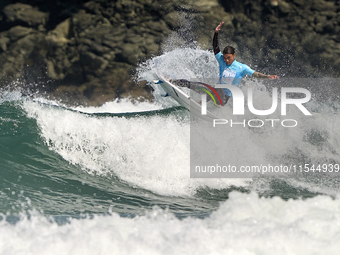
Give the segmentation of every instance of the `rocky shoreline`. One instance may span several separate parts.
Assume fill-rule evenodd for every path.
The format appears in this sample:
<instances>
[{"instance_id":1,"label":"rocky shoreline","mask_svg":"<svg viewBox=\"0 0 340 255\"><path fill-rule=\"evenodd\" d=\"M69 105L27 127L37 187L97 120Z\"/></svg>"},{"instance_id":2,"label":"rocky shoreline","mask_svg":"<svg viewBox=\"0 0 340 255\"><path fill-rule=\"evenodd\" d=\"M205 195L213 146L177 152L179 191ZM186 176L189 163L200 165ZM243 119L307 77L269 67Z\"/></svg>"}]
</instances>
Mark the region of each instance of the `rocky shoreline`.
<instances>
[{"instance_id":1,"label":"rocky shoreline","mask_svg":"<svg viewBox=\"0 0 340 255\"><path fill-rule=\"evenodd\" d=\"M26 1L2 1L0 17L0 67L1 88L10 84L24 87L29 90L43 91L68 103L79 104L98 105L115 98L130 97L141 100L152 100L149 86L144 82L137 83L133 78L134 71L140 62L161 53L164 40L175 32L187 36L189 40L196 41L202 49L211 49L211 39L215 27L221 21L225 22L220 38L221 46L227 43L235 45L242 60L264 72L274 72L279 75L293 77L301 77L340 76L340 1L313 0L309 1L299 0L247 0L243 1L231 0L206 0L181 2L176 0L171 1L165 0L119 0L115 1L103 0L84 1L76 0L47 2L36 0ZM190 20L190 26L185 26L185 19ZM180 40L174 47L181 46Z\"/></svg>"}]
</instances>

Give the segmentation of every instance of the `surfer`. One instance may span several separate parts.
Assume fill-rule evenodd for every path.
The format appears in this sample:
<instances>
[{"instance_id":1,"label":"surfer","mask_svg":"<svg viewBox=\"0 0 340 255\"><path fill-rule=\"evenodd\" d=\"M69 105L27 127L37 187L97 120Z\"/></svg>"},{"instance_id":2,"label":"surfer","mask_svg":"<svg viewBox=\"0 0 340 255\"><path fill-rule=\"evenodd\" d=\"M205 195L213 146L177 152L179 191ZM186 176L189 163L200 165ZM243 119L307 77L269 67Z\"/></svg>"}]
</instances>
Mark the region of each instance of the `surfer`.
<instances>
[{"instance_id":1,"label":"surfer","mask_svg":"<svg viewBox=\"0 0 340 255\"><path fill-rule=\"evenodd\" d=\"M250 67L235 60L236 55L235 48L231 46L226 46L221 53L218 43L218 34L224 22L222 22L216 27L213 39L213 48L215 56L219 64L220 83L231 83L231 85L238 86L242 78L246 75L257 78L276 79L280 78L276 75L266 75L251 69ZM225 94L224 97L224 105L232 95L230 89L223 89Z\"/></svg>"}]
</instances>

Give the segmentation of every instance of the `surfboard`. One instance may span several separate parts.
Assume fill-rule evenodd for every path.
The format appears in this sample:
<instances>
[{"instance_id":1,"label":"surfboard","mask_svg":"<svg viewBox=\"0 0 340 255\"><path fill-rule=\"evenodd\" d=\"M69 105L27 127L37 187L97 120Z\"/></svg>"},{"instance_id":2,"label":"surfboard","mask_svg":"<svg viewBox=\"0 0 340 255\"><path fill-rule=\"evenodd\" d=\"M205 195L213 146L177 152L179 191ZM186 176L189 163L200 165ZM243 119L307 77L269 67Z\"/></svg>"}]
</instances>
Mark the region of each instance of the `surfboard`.
<instances>
[{"instance_id":1,"label":"surfboard","mask_svg":"<svg viewBox=\"0 0 340 255\"><path fill-rule=\"evenodd\" d=\"M182 106L186 108L190 111L190 113L200 118L201 119L211 122L215 119L220 119L208 110L204 116L201 112L201 105L190 97L190 96L177 86L176 85L171 83L168 79L161 75L158 75L159 80L154 81L154 83L160 85L163 90L164 90L166 94L170 96L175 100Z\"/></svg>"}]
</instances>

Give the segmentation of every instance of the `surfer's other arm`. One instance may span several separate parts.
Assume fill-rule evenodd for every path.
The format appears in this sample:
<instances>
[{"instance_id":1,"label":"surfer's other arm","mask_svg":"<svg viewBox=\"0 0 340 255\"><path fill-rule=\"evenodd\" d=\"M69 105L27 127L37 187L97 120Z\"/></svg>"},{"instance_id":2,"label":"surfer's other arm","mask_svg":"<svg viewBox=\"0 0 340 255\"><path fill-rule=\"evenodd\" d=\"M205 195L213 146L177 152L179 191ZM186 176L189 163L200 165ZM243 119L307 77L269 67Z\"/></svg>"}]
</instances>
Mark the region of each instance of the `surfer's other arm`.
<instances>
[{"instance_id":1,"label":"surfer's other arm","mask_svg":"<svg viewBox=\"0 0 340 255\"><path fill-rule=\"evenodd\" d=\"M222 22L216 27L214 36L213 41L213 47L214 53L215 55L219 53L220 51L220 49L218 43L218 34L224 22Z\"/></svg>"},{"instance_id":2,"label":"surfer's other arm","mask_svg":"<svg viewBox=\"0 0 340 255\"><path fill-rule=\"evenodd\" d=\"M275 79L279 79L280 78L276 75L266 75L262 73L255 71L252 76L252 77L259 78Z\"/></svg>"}]
</instances>

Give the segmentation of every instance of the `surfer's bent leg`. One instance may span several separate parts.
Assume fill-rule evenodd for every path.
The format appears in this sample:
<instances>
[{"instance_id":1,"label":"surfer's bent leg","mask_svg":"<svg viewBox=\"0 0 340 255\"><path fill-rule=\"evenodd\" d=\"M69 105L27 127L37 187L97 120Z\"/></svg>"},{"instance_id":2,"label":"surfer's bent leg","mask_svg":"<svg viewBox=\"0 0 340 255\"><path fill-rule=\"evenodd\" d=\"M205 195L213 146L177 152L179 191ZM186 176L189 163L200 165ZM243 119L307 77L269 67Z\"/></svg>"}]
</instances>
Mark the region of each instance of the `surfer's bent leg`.
<instances>
[{"instance_id":1,"label":"surfer's bent leg","mask_svg":"<svg viewBox=\"0 0 340 255\"><path fill-rule=\"evenodd\" d=\"M224 90L221 88L215 88L216 91L220 98L222 102L222 106L224 106L228 101L230 97L229 96L225 94ZM220 103L217 97L213 92L212 94L218 104L220 105ZM211 97L207 97L207 102L208 102L213 99Z\"/></svg>"},{"instance_id":2,"label":"surfer's bent leg","mask_svg":"<svg viewBox=\"0 0 340 255\"><path fill-rule=\"evenodd\" d=\"M230 97L224 93L226 92L221 88L215 88L216 92L217 92L221 99L223 107L226 103L227 103Z\"/></svg>"},{"instance_id":3,"label":"surfer's bent leg","mask_svg":"<svg viewBox=\"0 0 340 255\"><path fill-rule=\"evenodd\" d=\"M184 79L181 79L177 80L170 80L170 82L178 86L182 87L186 87L193 90L200 94L202 94L202 92L201 88L206 88L202 83L192 82L189 81ZM230 97L229 96L225 94L224 90L221 88L217 88L215 89L220 98L222 102L222 106L226 104L228 101ZM213 92L212 94L218 104L220 104L218 99L216 95ZM207 97L207 102L210 102L208 101L213 100L209 97Z\"/></svg>"},{"instance_id":4,"label":"surfer's bent leg","mask_svg":"<svg viewBox=\"0 0 340 255\"><path fill-rule=\"evenodd\" d=\"M231 97L225 94L224 101L223 100L223 105L227 104L227 103L229 99Z\"/></svg>"}]
</instances>

